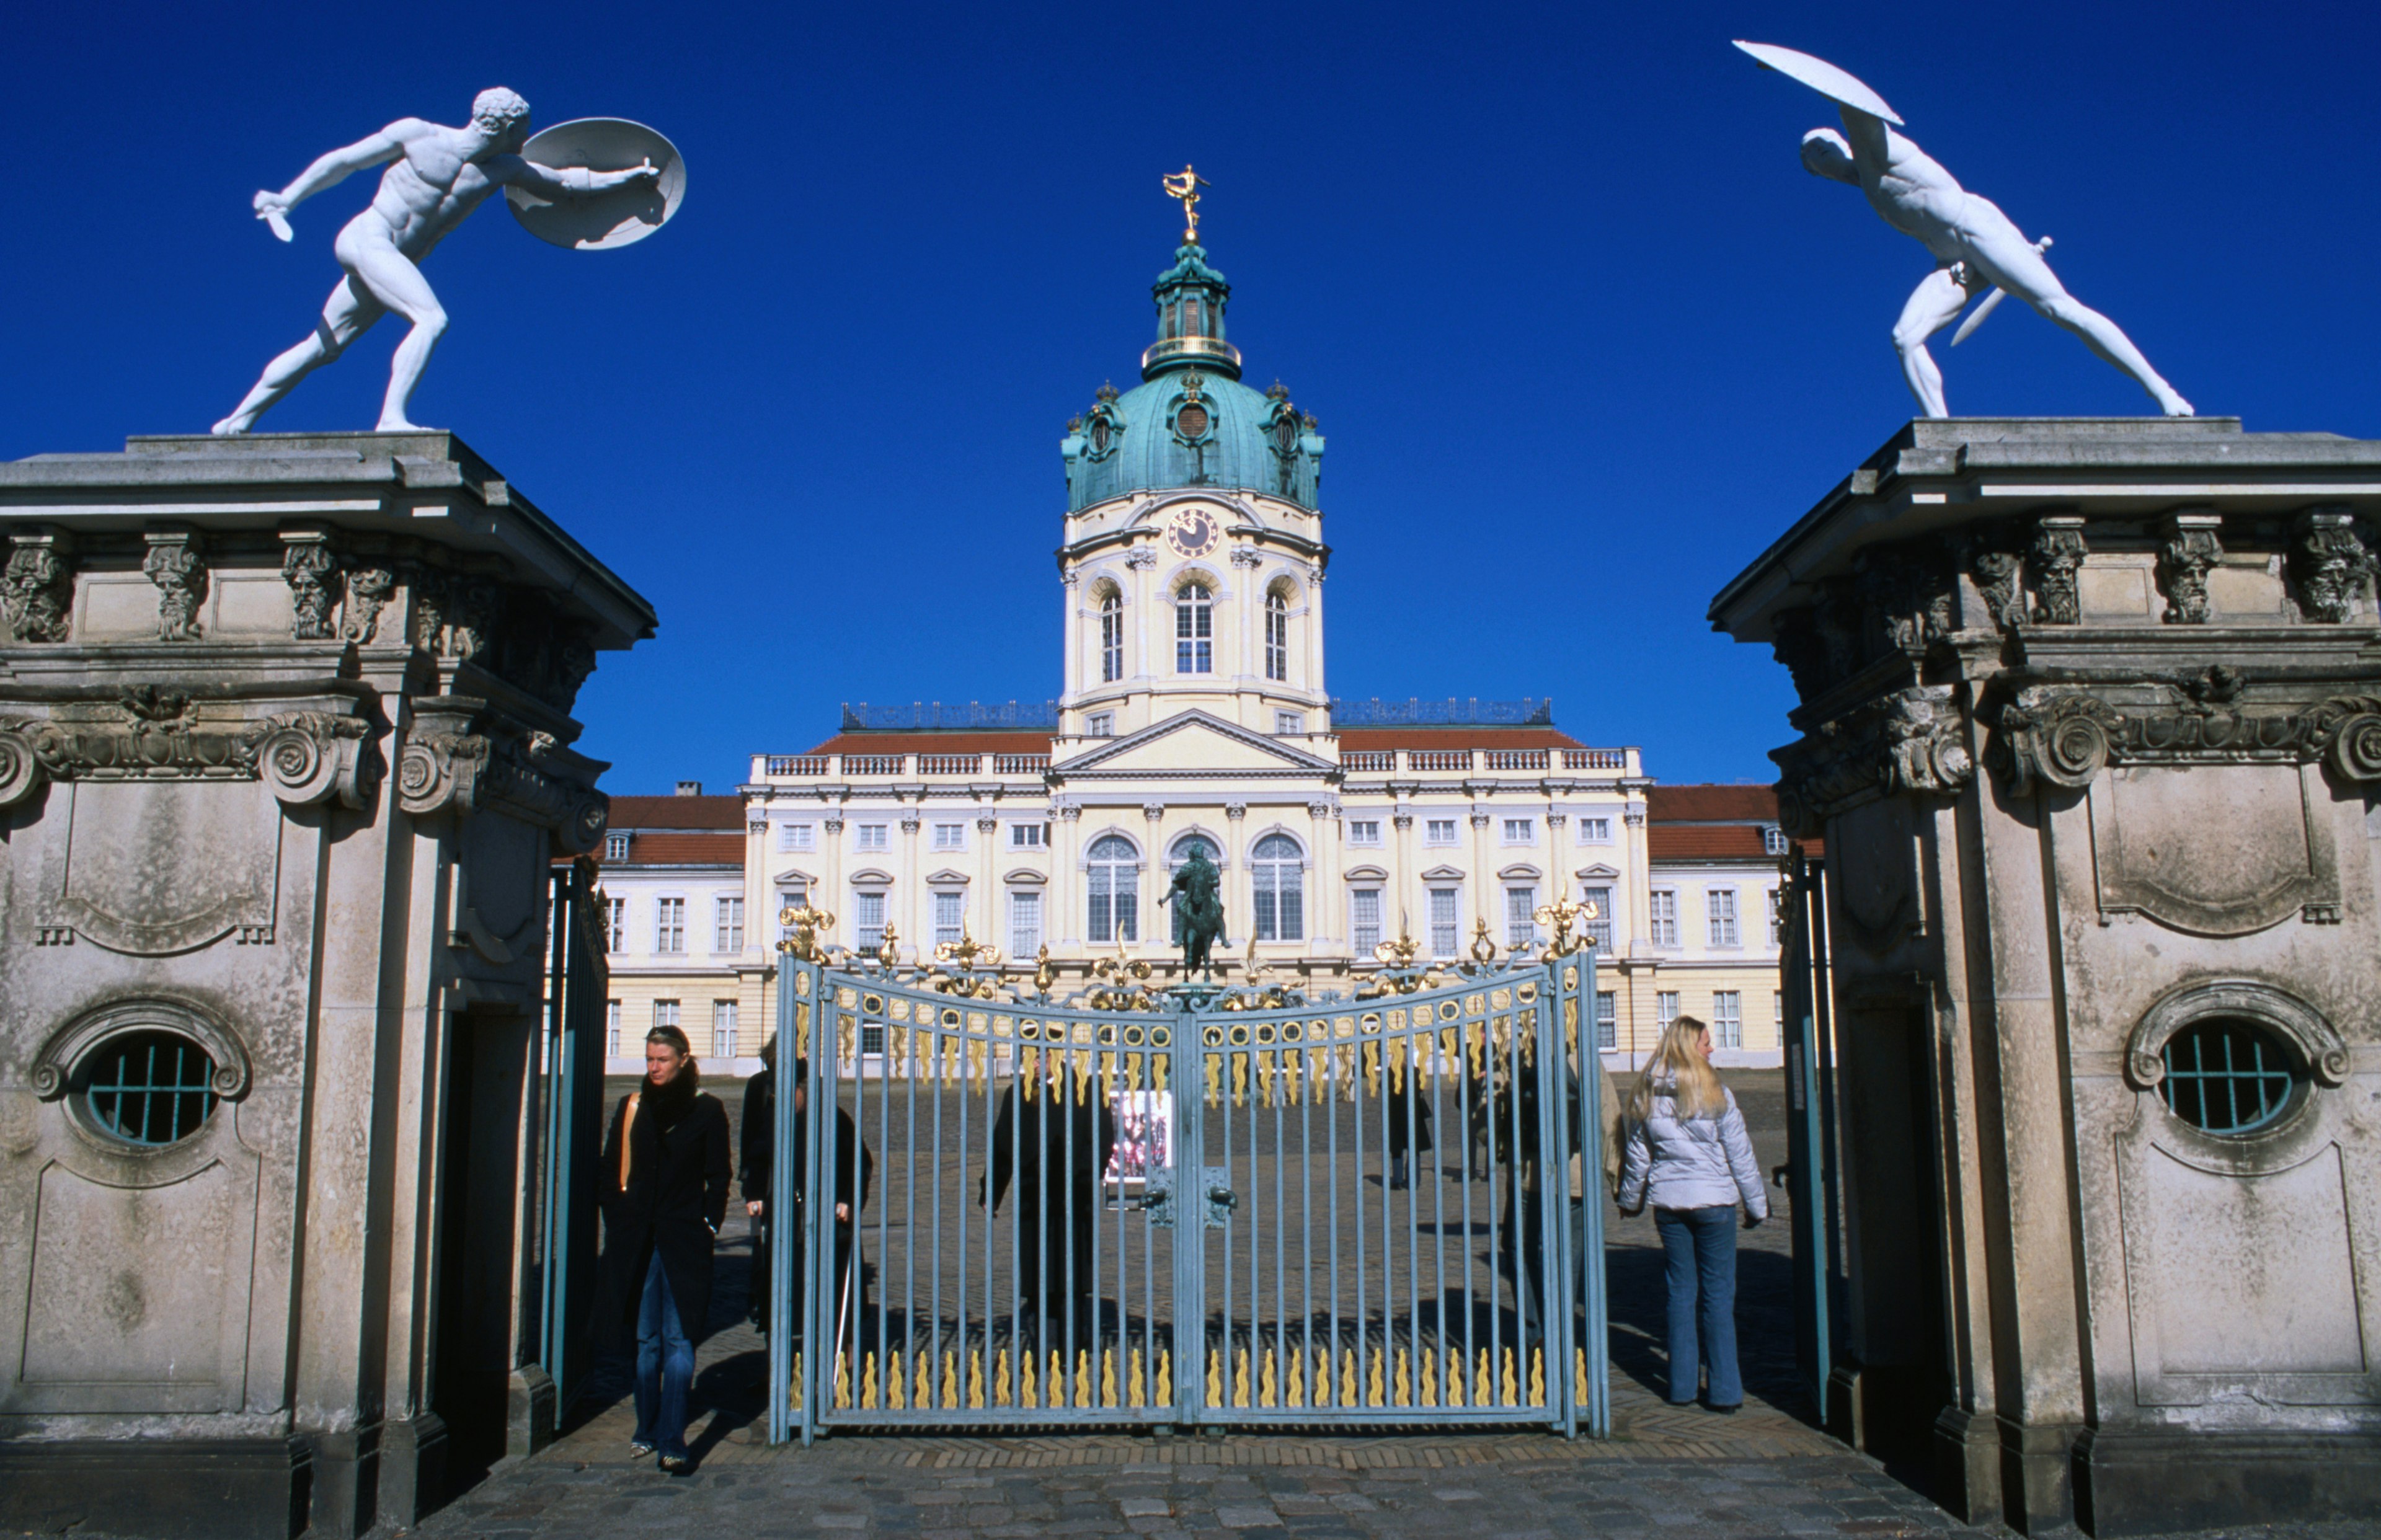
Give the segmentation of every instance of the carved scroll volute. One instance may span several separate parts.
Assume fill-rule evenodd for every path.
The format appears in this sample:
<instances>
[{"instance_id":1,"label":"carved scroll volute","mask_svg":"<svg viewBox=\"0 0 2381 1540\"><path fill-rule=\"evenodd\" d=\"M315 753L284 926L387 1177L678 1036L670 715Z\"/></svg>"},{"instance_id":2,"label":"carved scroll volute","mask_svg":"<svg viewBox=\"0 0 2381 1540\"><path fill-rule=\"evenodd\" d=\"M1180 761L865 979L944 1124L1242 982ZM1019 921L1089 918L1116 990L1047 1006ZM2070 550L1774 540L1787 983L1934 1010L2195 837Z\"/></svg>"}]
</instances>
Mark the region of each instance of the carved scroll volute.
<instances>
[{"instance_id":1,"label":"carved scroll volute","mask_svg":"<svg viewBox=\"0 0 2381 1540\"><path fill-rule=\"evenodd\" d=\"M258 746L258 765L280 801L288 805L309 805L336 800L346 808L359 810L367 806L379 781L380 762L370 742L370 725L360 718L301 712L274 715Z\"/></svg>"},{"instance_id":2,"label":"carved scroll volute","mask_svg":"<svg viewBox=\"0 0 2381 1540\"><path fill-rule=\"evenodd\" d=\"M600 844L608 826L609 799L605 793L590 789L576 801L558 833L558 838L569 854L582 854L592 851Z\"/></svg>"},{"instance_id":3,"label":"carved scroll volute","mask_svg":"<svg viewBox=\"0 0 2381 1540\"><path fill-rule=\"evenodd\" d=\"M2316 713L2316 731L2326 745L2326 758L2338 776L2352 782L2367 782L2381 778L2381 697L2339 697L2325 703Z\"/></svg>"},{"instance_id":4,"label":"carved scroll volute","mask_svg":"<svg viewBox=\"0 0 2381 1540\"><path fill-rule=\"evenodd\" d=\"M491 762L494 745L486 736L470 730L484 701L470 697L443 696L417 704L397 767L398 805L409 814L423 815L451 808L465 814L478 810L481 781Z\"/></svg>"},{"instance_id":5,"label":"carved scroll volute","mask_svg":"<svg viewBox=\"0 0 2381 1540\"><path fill-rule=\"evenodd\" d=\"M2112 751L2112 735L2122 719L2113 707L2094 696L2077 694L2006 706L2001 713L2000 728L2013 791L2021 796L2031 792L2036 778L2070 789L2087 787L2106 765Z\"/></svg>"},{"instance_id":6,"label":"carved scroll volute","mask_svg":"<svg viewBox=\"0 0 2381 1540\"><path fill-rule=\"evenodd\" d=\"M13 807L30 798L46 777L45 771L28 731L35 725L19 718L0 719L0 809Z\"/></svg>"}]
</instances>

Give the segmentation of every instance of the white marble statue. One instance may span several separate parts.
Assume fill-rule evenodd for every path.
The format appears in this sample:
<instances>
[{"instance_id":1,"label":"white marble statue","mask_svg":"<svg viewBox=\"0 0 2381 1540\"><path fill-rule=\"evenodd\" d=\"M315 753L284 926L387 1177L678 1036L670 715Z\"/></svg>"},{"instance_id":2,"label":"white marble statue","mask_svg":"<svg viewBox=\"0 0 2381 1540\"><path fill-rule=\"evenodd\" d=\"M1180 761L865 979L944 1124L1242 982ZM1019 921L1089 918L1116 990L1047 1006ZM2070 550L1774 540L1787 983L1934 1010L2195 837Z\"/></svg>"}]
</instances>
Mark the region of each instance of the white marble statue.
<instances>
[{"instance_id":1,"label":"white marble statue","mask_svg":"<svg viewBox=\"0 0 2381 1540\"><path fill-rule=\"evenodd\" d=\"M1925 345L1928 338L1956 318L1971 299L1991 287L2016 296L2084 342L2094 353L2137 380L2167 416L2192 416L2193 408L2167 383L2113 322L2070 296L2041 253L2049 242L2030 242L1995 202L1964 189L1948 171L1891 126L1901 121L1873 91L1837 67L1789 49L1740 42L1737 45L1765 65L1825 93L1838 103L1845 132L1814 128L1801 141L1801 163L1813 174L1859 187L1886 224L1923 243L1940 265L1911 295L1892 333L1909 386L1928 417L1948 417L1941 375ZM1980 307L1954 344L1998 300L1996 293Z\"/></svg>"},{"instance_id":2,"label":"white marble statue","mask_svg":"<svg viewBox=\"0 0 2381 1540\"><path fill-rule=\"evenodd\" d=\"M412 327L397 347L377 430L406 431L408 401L448 318L416 264L499 186L519 185L551 202L577 198L658 177L651 163L621 171L556 170L526 161L517 153L527 137L530 104L501 86L477 96L469 125L454 128L413 118L400 119L362 141L324 155L280 192L259 191L253 207L282 240L290 239L287 215L298 203L372 165L393 161L370 205L343 226L333 248L347 275L334 289L311 336L273 360L236 410L213 427L216 434L241 434L312 370L334 360L385 312L396 312Z\"/></svg>"}]
</instances>

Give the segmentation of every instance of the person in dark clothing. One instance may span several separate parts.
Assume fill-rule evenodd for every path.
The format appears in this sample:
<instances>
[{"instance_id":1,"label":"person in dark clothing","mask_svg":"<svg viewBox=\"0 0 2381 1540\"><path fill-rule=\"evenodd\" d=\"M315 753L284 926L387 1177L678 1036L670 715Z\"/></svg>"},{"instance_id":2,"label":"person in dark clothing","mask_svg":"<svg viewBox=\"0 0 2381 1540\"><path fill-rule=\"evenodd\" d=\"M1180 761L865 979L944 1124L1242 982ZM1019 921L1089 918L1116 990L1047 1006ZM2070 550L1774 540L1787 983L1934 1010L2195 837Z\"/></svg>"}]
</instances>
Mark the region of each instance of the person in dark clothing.
<instances>
[{"instance_id":1,"label":"person in dark clothing","mask_svg":"<svg viewBox=\"0 0 2381 1540\"><path fill-rule=\"evenodd\" d=\"M1519 1077L1518 1097L1510 1088L1498 1094L1494 1103L1494 1136L1499 1161L1507 1167L1495 1177L1504 1197L1498 1238L1499 1266L1513 1281L1525 1326L1532 1339L1542 1338L1545 1326L1540 1288L1545 1276L1545 1253L1541 1202L1545 1184L1562 1179L1574 1208L1572 1265L1575 1274L1583 1256L1583 1217L1577 1210L1583 1200L1580 1167L1583 1131L1580 1109L1581 1086L1577 1071L1566 1066L1563 1071L1563 1105L1554 1117L1569 1122L1565 1171L1551 1171L1541 1143L1539 1080L1535 1068L1524 1067Z\"/></svg>"},{"instance_id":2,"label":"person in dark clothing","mask_svg":"<svg viewBox=\"0 0 2381 1540\"><path fill-rule=\"evenodd\" d=\"M1017 1082L1008 1087L993 1130L990 1206L995 1214L1013 1179L1019 1188L1015 1211L1016 1277L1020 1304L1041 1340L1054 1325L1075 1346L1088 1346L1096 1335L1096 1215L1101 1200L1101 1182L1117 1142L1117 1124L1107 1100L1096 1088L1078 1096L1074 1076L1059 1073L1020 1102Z\"/></svg>"},{"instance_id":3,"label":"person in dark clothing","mask_svg":"<svg viewBox=\"0 0 2381 1540\"><path fill-rule=\"evenodd\" d=\"M693 1343L705 1334L716 1232L725 1216L730 1167L727 1118L718 1098L701 1092L689 1042L678 1028L664 1026L647 1033L645 1082L622 1100L606 1140L600 1189L606 1241L599 1267L597 1328L617 1348L633 1333L637 1363L633 1450L640 1455L657 1450L662 1470L679 1475L692 1469L685 1441L686 1404L693 1370Z\"/></svg>"},{"instance_id":4,"label":"person in dark clothing","mask_svg":"<svg viewBox=\"0 0 2381 1540\"><path fill-rule=\"evenodd\" d=\"M1390 1162L1390 1190L1405 1190L1409 1185L1409 1153L1433 1150L1433 1109L1427 1093L1420 1093L1410 1073L1403 1086L1390 1090L1386 1098L1386 1147Z\"/></svg>"},{"instance_id":5,"label":"person in dark clothing","mask_svg":"<svg viewBox=\"0 0 2381 1540\"><path fill-rule=\"evenodd\" d=\"M740 1187L748 1213L761 1228L754 1254L751 1318L765 1335L769 1327L769 1250L775 1206L772 1195L775 1163L775 1039L762 1049L766 1069L747 1082L741 1137ZM856 1224L873 1181L873 1154L860 1139L849 1113L838 1107L836 1117L835 1277L838 1281L835 1317L827 1323L830 1333L845 1316L851 1277L850 1258ZM794 1121L791 1184L784 1199L794 1228L789 1232L794 1329L799 1336L807 1274L807 1091L810 1065L805 1057L794 1064Z\"/></svg>"}]
</instances>

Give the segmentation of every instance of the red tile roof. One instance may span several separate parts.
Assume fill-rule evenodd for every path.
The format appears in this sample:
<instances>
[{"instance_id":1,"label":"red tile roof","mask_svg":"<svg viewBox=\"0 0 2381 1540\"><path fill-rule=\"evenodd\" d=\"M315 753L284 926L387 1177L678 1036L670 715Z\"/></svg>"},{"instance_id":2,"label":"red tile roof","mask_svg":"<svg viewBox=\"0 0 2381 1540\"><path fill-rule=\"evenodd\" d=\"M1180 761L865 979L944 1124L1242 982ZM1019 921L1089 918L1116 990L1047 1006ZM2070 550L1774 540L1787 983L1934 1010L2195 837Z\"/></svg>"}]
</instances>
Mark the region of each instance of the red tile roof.
<instances>
[{"instance_id":1,"label":"red tile roof","mask_svg":"<svg viewBox=\"0 0 2381 1540\"><path fill-rule=\"evenodd\" d=\"M1649 821L1647 831L1648 858L1653 861L1678 860L1732 860L1774 861L1779 858L1767 854L1761 828L1752 825L1659 825Z\"/></svg>"},{"instance_id":2,"label":"red tile roof","mask_svg":"<svg viewBox=\"0 0 2381 1540\"><path fill-rule=\"evenodd\" d=\"M711 865L740 867L744 862L745 841L743 835L665 833L639 833L631 838L628 860L605 864L625 868L650 865Z\"/></svg>"},{"instance_id":3,"label":"red tile roof","mask_svg":"<svg viewBox=\"0 0 2381 1540\"><path fill-rule=\"evenodd\" d=\"M928 754L947 755L989 753L1040 754L1051 752L1051 735L1042 731L986 731L915 733L878 732L861 734L840 734L806 752L810 754Z\"/></svg>"},{"instance_id":4,"label":"red tile roof","mask_svg":"<svg viewBox=\"0 0 2381 1540\"><path fill-rule=\"evenodd\" d=\"M715 795L708 796L613 796L610 802L609 828L616 832L647 829L741 829L744 822L744 802L739 796Z\"/></svg>"},{"instance_id":5,"label":"red tile roof","mask_svg":"<svg viewBox=\"0 0 2381 1540\"><path fill-rule=\"evenodd\" d=\"M1675 823L1776 823L1778 818L1777 793L1771 785L1656 785L1647 788L1648 824Z\"/></svg>"},{"instance_id":6,"label":"red tile roof","mask_svg":"<svg viewBox=\"0 0 2381 1540\"><path fill-rule=\"evenodd\" d=\"M1349 728L1337 733L1341 751L1500 749L1581 749L1588 747L1562 731L1550 727L1422 727Z\"/></svg>"}]
</instances>

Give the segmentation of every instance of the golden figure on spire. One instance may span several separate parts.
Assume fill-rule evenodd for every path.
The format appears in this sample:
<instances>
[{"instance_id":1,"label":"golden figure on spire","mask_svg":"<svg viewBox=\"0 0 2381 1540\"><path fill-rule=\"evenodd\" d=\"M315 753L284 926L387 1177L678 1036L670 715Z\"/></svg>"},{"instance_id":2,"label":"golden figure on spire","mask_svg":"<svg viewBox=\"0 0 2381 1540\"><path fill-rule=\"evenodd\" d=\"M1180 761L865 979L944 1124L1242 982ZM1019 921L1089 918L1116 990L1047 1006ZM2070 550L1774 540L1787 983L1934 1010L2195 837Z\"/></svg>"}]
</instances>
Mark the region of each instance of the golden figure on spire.
<instances>
[{"instance_id":1,"label":"golden figure on spire","mask_svg":"<svg viewBox=\"0 0 2381 1540\"><path fill-rule=\"evenodd\" d=\"M1161 179L1166 195L1182 202L1186 224L1183 241L1187 245L1198 245L1197 228L1199 217L1196 205L1200 201L1199 189L1212 186L1207 181L1197 177L1190 165L1187 163L1182 173L1164 175Z\"/></svg>"}]
</instances>

